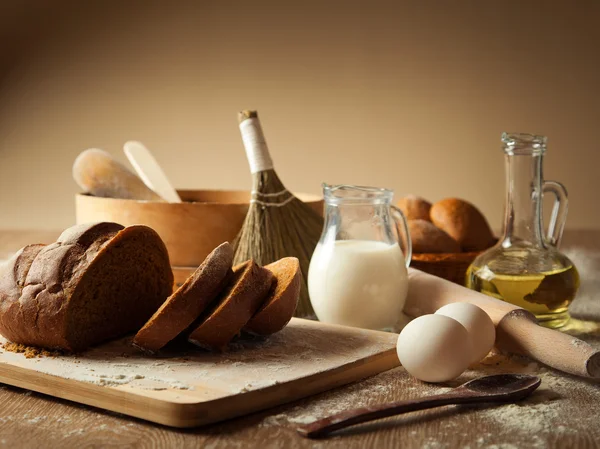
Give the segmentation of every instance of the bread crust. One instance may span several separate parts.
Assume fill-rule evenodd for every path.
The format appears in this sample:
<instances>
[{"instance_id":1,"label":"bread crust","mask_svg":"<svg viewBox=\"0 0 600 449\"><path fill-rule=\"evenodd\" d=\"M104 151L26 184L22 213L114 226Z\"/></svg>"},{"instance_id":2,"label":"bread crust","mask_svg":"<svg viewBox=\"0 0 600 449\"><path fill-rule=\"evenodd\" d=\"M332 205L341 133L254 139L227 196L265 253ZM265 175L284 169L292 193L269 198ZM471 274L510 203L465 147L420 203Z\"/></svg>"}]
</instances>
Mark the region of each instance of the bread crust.
<instances>
[{"instance_id":1,"label":"bread crust","mask_svg":"<svg viewBox=\"0 0 600 449\"><path fill-rule=\"evenodd\" d=\"M419 220L408 220L408 224L412 245L412 249L414 253L457 253L461 251L461 247L459 243L442 230L429 221Z\"/></svg>"},{"instance_id":2,"label":"bread crust","mask_svg":"<svg viewBox=\"0 0 600 449\"><path fill-rule=\"evenodd\" d=\"M272 273L274 277L274 281L267 297L260 308L246 325L243 330L253 334L265 336L270 335L283 329L292 318L298 302L301 287L302 275L300 268L299 260L294 257L286 257L264 267Z\"/></svg>"},{"instance_id":3,"label":"bread crust","mask_svg":"<svg viewBox=\"0 0 600 449\"><path fill-rule=\"evenodd\" d=\"M466 201L455 198L448 198L435 203L432 207L430 213L432 223L445 232L460 244L463 251L480 251L486 249L492 245L494 241L494 237L490 227L487 221L481 212L473 205Z\"/></svg>"},{"instance_id":4,"label":"bread crust","mask_svg":"<svg viewBox=\"0 0 600 449\"><path fill-rule=\"evenodd\" d=\"M199 323L188 336L188 341L203 348L213 350L224 350L233 337L238 334L251 318L261 305L269 291L274 277L270 271L257 265L252 259L233 268L234 274L229 285L219 296L213 308L204 316L200 318Z\"/></svg>"},{"instance_id":5,"label":"bread crust","mask_svg":"<svg viewBox=\"0 0 600 449\"><path fill-rule=\"evenodd\" d=\"M55 243L45 246L31 245L18 252L0 275L0 332L7 338L17 343L54 349L63 349L73 351L84 349L87 345L99 342L79 341L69 334L72 319L73 299L83 293L82 279L93 278L95 268L101 263L103 256L125 244L128 239L139 238L153 243L160 256L164 277L161 289L171 288L173 283L173 275L170 269L166 247L156 232L145 226L132 226L127 228L115 223L92 223L74 226L63 232ZM123 279L119 282L130 282L130 279ZM130 317L131 323L135 323L135 317ZM155 307L151 304L147 304L144 308ZM144 320L155 310L153 309Z\"/></svg>"},{"instance_id":6,"label":"bread crust","mask_svg":"<svg viewBox=\"0 0 600 449\"><path fill-rule=\"evenodd\" d=\"M28 335L32 330L28 327L20 325L23 321L21 303L19 302L26 277L35 258L45 245L41 244L33 244L25 247L16 252L13 256L0 267L0 333L12 341L22 341L28 339Z\"/></svg>"},{"instance_id":7,"label":"bread crust","mask_svg":"<svg viewBox=\"0 0 600 449\"><path fill-rule=\"evenodd\" d=\"M399 199L396 204L398 208L402 211L407 220L413 220L420 219L430 221L430 211L432 204L423 198L413 195L408 195Z\"/></svg>"},{"instance_id":8,"label":"bread crust","mask_svg":"<svg viewBox=\"0 0 600 449\"><path fill-rule=\"evenodd\" d=\"M31 247L25 247L15 261L15 269L26 275L21 280L20 294L18 298L0 296L0 303L10 302L7 308L2 307L3 311L1 321L3 325L0 333L12 341L28 345L52 348L72 349L70 344L66 339L66 323L69 295L85 270L86 266L99 252L105 244L124 227L115 223L94 223L74 226L63 232L55 243L44 246L36 253L27 271L23 257Z\"/></svg>"},{"instance_id":9,"label":"bread crust","mask_svg":"<svg viewBox=\"0 0 600 449\"><path fill-rule=\"evenodd\" d=\"M227 280L233 273L231 268L233 259L233 249L229 243L225 242L212 251L194 273L187 279L183 285L166 300L136 335L133 341L134 345L151 353L155 353L189 327L215 299Z\"/></svg>"}]
</instances>

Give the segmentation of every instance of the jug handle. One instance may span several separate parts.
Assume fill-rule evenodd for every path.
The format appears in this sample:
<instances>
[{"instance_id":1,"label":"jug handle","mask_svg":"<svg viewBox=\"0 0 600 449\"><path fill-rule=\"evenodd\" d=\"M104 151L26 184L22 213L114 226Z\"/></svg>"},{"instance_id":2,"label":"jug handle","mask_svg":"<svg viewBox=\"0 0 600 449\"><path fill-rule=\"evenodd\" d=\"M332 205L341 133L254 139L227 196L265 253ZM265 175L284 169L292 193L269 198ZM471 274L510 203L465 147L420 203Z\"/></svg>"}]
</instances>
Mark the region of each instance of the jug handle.
<instances>
[{"instance_id":1,"label":"jug handle","mask_svg":"<svg viewBox=\"0 0 600 449\"><path fill-rule=\"evenodd\" d=\"M407 269L409 266L411 261L412 255L412 243L409 231L407 219L399 208L393 205L389 205L392 211L392 215L396 223L396 227L398 234L398 238L400 241L402 234L399 230L404 229L405 241L405 262Z\"/></svg>"},{"instance_id":2,"label":"jug handle","mask_svg":"<svg viewBox=\"0 0 600 449\"><path fill-rule=\"evenodd\" d=\"M567 191L564 185L555 181L544 181L543 183L542 190L544 194L549 192L555 195L555 201L552 210L546 237L546 242L553 246L557 247L560 243L565 226L568 208L568 198Z\"/></svg>"}]
</instances>

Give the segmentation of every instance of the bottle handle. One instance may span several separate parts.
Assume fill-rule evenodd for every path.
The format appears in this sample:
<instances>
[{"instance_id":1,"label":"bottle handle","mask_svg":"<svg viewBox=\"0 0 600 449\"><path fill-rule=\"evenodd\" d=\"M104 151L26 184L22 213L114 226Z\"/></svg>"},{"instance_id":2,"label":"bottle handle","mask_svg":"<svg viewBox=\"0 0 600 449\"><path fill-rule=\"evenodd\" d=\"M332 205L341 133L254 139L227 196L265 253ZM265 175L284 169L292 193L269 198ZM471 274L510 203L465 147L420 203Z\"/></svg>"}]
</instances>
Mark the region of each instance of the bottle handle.
<instances>
[{"instance_id":1,"label":"bottle handle","mask_svg":"<svg viewBox=\"0 0 600 449\"><path fill-rule=\"evenodd\" d=\"M552 210L545 241L551 245L557 247L560 243L565 226L568 208L568 198L567 191L564 185L555 181L548 181L544 180L542 187L543 194L550 193L554 194L555 200Z\"/></svg>"},{"instance_id":2,"label":"bottle handle","mask_svg":"<svg viewBox=\"0 0 600 449\"><path fill-rule=\"evenodd\" d=\"M395 222L399 240L401 240L404 233L405 240L405 262L407 269L409 266L411 261L412 253L412 243L409 231L407 219L399 208L393 205L389 205L391 209L393 218ZM401 222L402 226L399 226ZM402 234L401 229L404 232Z\"/></svg>"}]
</instances>

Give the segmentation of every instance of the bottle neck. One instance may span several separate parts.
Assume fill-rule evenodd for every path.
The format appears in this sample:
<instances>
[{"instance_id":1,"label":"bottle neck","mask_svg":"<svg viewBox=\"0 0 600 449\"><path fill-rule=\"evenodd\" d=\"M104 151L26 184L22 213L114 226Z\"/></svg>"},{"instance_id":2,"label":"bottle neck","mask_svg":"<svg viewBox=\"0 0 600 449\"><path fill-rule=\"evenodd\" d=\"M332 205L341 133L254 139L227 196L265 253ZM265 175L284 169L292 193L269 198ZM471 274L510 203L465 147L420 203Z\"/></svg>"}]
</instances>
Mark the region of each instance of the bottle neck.
<instances>
[{"instance_id":1,"label":"bottle neck","mask_svg":"<svg viewBox=\"0 0 600 449\"><path fill-rule=\"evenodd\" d=\"M514 244L519 244L527 246L544 246L541 221L542 200L542 153L538 154L509 154L505 155L506 171L506 195L503 246L510 246Z\"/></svg>"}]
</instances>

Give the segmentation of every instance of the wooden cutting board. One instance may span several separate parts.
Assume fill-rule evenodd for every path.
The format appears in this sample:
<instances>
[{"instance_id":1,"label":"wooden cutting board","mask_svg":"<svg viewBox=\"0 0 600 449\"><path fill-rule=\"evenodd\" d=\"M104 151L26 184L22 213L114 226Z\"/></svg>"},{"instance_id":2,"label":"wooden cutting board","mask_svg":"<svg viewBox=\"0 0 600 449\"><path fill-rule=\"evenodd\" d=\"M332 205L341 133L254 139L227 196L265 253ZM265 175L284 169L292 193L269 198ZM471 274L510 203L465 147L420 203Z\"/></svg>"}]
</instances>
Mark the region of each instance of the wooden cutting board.
<instances>
[{"instance_id":1,"label":"wooden cutting board","mask_svg":"<svg viewBox=\"0 0 600 449\"><path fill-rule=\"evenodd\" d=\"M224 354L214 354L186 346L183 350L172 349L158 357L149 357L131 347L131 337L108 343L78 355L42 356L27 358L25 354L11 352L0 348L0 382L175 427L191 427L217 422L291 401L367 377L400 365L395 350L397 334L365 330L294 318L285 329L267 339L239 340Z\"/></svg>"}]
</instances>

